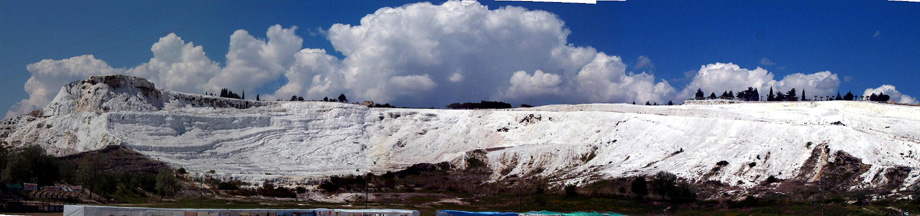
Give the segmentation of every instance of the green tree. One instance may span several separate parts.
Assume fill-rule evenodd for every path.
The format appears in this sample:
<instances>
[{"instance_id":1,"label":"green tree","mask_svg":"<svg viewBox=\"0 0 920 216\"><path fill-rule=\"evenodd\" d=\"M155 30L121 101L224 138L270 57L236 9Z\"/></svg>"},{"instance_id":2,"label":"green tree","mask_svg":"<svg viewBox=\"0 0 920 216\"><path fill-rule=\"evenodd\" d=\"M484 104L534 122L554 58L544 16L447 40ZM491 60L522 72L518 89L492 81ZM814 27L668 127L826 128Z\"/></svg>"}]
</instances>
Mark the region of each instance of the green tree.
<instances>
[{"instance_id":1,"label":"green tree","mask_svg":"<svg viewBox=\"0 0 920 216\"><path fill-rule=\"evenodd\" d=\"M691 202L696 200L696 193L689 184L683 183L679 183L677 176L671 173L663 171L659 171L653 178L651 182L652 184L652 188L655 193L668 200L676 202Z\"/></svg>"},{"instance_id":2,"label":"green tree","mask_svg":"<svg viewBox=\"0 0 920 216\"><path fill-rule=\"evenodd\" d=\"M853 93L848 91L846 95L842 98L845 100L849 100L850 101L854 100L854 97L856 97L852 94Z\"/></svg>"},{"instance_id":3,"label":"green tree","mask_svg":"<svg viewBox=\"0 0 920 216\"><path fill-rule=\"evenodd\" d=\"M695 97L693 98L697 100L701 100L705 99L705 95L704 95L703 91L700 90L702 89L698 89L696 93L695 92Z\"/></svg>"},{"instance_id":4,"label":"green tree","mask_svg":"<svg viewBox=\"0 0 920 216\"><path fill-rule=\"evenodd\" d=\"M773 88L771 87L769 92L768 94L767 101L774 101L776 99L773 91Z\"/></svg>"},{"instance_id":5,"label":"green tree","mask_svg":"<svg viewBox=\"0 0 920 216\"><path fill-rule=\"evenodd\" d=\"M0 142L0 175L2 175L3 171L4 169L5 171L6 163L6 158L9 158L10 150L10 148L6 142Z\"/></svg>"},{"instance_id":6,"label":"green tree","mask_svg":"<svg viewBox=\"0 0 920 216\"><path fill-rule=\"evenodd\" d=\"M670 197L671 193L675 190L676 184L677 176L671 173L660 171L653 177L652 182L653 189L655 193L664 197Z\"/></svg>"},{"instance_id":7,"label":"green tree","mask_svg":"<svg viewBox=\"0 0 920 216\"><path fill-rule=\"evenodd\" d=\"M338 96L338 101L340 102L347 103L348 101L345 95L344 94L340 94L340 96Z\"/></svg>"},{"instance_id":8,"label":"green tree","mask_svg":"<svg viewBox=\"0 0 920 216\"><path fill-rule=\"evenodd\" d=\"M157 193L161 196L161 200L166 196L173 196L179 189L179 183L175 175L171 169L165 167L160 169L156 177L156 189Z\"/></svg>"},{"instance_id":9,"label":"green tree","mask_svg":"<svg viewBox=\"0 0 920 216\"><path fill-rule=\"evenodd\" d=\"M786 95L786 101L799 101L799 99L800 98L796 97L796 90L797 89L793 88L787 92Z\"/></svg>"},{"instance_id":10,"label":"green tree","mask_svg":"<svg viewBox=\"0 0 920 216\"><path fill-rule=\"evenodd\" d=\"M77 169L77 165L70 162L62 161L60 161L58 165L59 169L59 174L61 182L67 183L70 184L75 184L76 182L75 172Z\"/></svg>"},{"instance_id":11,"label":"green tree","mask_svg":"<svg viewBox=\"0 0 920 216\"><path fill-rule=\"evenodd\" d=\"M17 182L15 183L32 182L42 185L49 185L60 180L58 165L54 157L46 153L44 149L37 145L31 145L23 148L13 150L9 152L6 161L5 167L2 172L2 181L7 182Z\"/></svg>"},{"instance_id":12,"label":"green tree","mask_svg":"<svg viewBox=\"0 0 920 216\"><path fill-rule=\"evenodd\" d=\"M93 191L96 189L95 184L98 181L95 181L100 169L98 157L94 155L88 155L83 157L79 163L77 171L76 178L77 183L83 185L89 191ZM89 194L92 196L92 193Z\"/></svg>"},{"instance_id":13,"label":"green tree","mask_svg":"<svg viewBox=\"0 0 920 216\"><path fill-rule=\"evenodd\" d=\"M643 197L647 195L648 195L648 187L647 182L644 177L639 177L632 181L631 186L631 191L632 193Z\"/></svg>"},{"instance_id":14,"label":"green tree","mask_svg":"<svg viewBox=\"0 0 920 216\"><path fill-rule=\"evenodd\" d=\"M577 186L575 185L567 185L564 187L565 195L568 197L574 197L578 196L577 190Z\"/></svg>"}]
</instances>

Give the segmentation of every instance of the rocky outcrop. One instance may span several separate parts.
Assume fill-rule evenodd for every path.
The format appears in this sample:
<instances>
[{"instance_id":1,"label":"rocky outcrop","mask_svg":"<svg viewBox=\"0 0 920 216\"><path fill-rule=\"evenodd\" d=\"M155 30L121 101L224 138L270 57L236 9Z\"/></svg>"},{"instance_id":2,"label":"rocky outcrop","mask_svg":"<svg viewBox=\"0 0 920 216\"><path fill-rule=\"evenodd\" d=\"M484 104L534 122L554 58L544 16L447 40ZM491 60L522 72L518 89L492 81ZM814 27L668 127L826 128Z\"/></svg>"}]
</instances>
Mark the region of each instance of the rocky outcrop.
<instances>
[{"instance_id":1,"label":"rocky outcrop","mask_svg":"<svg viewBox=\"0 0 920 216\"><path fill-rule=\"evenodd\" d=\"M160 91L156 89L154 84L145 79L141 78L122 75L107 75L105 76L94 76L84 80L73 82L62 87L60 91L53 101L42 110L42 114L46 116L70 114L84 112L94 112L98 113L116 111L153 111L162 110L164 103L164 94Z\"/></svg>"}]
</instances>

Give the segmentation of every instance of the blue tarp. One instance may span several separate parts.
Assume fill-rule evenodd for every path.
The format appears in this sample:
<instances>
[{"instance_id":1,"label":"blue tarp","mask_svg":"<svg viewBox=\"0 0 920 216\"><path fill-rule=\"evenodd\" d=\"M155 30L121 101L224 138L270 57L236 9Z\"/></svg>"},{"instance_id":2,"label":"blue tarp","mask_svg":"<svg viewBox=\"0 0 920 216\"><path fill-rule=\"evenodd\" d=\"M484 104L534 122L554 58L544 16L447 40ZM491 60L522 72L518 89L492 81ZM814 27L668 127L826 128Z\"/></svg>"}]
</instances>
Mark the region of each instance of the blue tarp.
<instances>
[{"instance_id":1,"label":"blue tarp","mask_svg":"<svg viewBox=\"0 0 920 216\"><path fill-rule=\"evenodd\" d=\"M447 210L439 210L437 214L437 216L518 216L518 214L517 213L505 212L471 212L467 211Z\"/></svg>"},{"instance_id":2,"label":"blue tarp","mask_svg":"<svg viewBox=\"0 0 920 216\"><path fill-rule=\"evenodd\" d=\"M11 189L21 189L19 190L23 189L23 186L19 184L6 183L6 185L5 183L6 188L13 190Z\"/></svg>"}]
</instances>

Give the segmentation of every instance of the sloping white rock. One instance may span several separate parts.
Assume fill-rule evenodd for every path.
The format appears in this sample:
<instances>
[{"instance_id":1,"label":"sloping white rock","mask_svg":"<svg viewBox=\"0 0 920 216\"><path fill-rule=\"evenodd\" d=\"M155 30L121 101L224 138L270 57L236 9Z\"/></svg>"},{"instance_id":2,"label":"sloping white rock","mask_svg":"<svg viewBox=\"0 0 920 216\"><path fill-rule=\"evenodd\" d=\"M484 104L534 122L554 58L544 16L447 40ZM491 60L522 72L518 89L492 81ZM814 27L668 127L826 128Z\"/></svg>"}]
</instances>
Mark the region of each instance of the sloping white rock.
<instances>
[{"instance_id":1,"label":"sloping white rock","mask_svg":"<svg viewBox=\"0 0 920 216\"><path fill-rule=\"evenodd\" d=\"M112 85L113 81L77 82L64 87L51 105L44 109L45 118L17 121L5 141L16 144L38 143L58 156L102 148L107 145L124 145L152 158L195 172L214 170L220 175L255 182L267 179L302 181L324 176L393 171L413 164L452 161L460 167L467 152L484 149L494 178L535 175L551 177L560 182L579 183L601 178L647 175L667 171L691 180L717 180L728 184L749 187L766 180L770 175L784 180L798 176L804 164L818 146L826 146L830 155L824 160L832 160L840 150L859 159L871 169L860 177L867 186L886 182L877 176L890 168L905 167L911 170L902 187L917 183L920 168L920 108L916 107L851 101L747 103L719 105L643 106L621 104L555 105L531 108L499 110L461 110L370 108L351 104L328 102L256 102L180 93L165 90L151 91L153 84L132 77ZM716 173L711 170L720 161L729 162Z\"/></svg>"}]
</instances>

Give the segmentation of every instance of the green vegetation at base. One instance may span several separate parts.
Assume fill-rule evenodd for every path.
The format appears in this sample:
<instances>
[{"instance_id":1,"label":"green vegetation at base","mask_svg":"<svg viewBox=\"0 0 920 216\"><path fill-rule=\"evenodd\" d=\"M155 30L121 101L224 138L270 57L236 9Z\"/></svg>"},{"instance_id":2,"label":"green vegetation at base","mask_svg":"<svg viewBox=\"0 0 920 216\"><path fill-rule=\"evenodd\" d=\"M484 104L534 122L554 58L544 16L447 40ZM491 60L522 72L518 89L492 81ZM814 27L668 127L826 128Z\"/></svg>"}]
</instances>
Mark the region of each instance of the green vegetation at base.
<instances>
[{"instance_id":1,"label":"green vegetation at base","mask_svg":"<svg viewBox=\"0 0 920 216\"><path fill-rule=\"evenodd\" d=\"M82 198L107 203L118 203L149 202L148 194L162 194L168 196L174 195L180 187L174 171L165 166L161 166L160 175L150 169L149 164L159 164L139 157L139 155L116 146L97 151L59 158L52 156L39 146L35 145L13 148L3 143L0 147L0 181L13 184L35 183L39 186L52 186L56 184L79 185L83 186L83 190L80 194ZM120 160L126 158L144 166L131 167L112 160ZM29 197L27 191L21 191L21 197ZM72 198L64 201L72 203L80 200ZM44 200L48 201L63 201L61 200Z\"/></svg>"},{"instance_id":2,"label":"green vegetation at base","mask_svg":"<svg viewBox=\"0 0 920 216\"><path fill-rule=\"evenodd\" d=\"M822 213L826 215L889 215L895 212L888 207L892 207L909 212L920 212L920 207L907 201L886 202L861 205L848 204L844 202L828 202L822 206L810 203L789 203L783 202L766 204L733 202L734 203L710 201L679 204L642 201L633 199L590 197L570 197L560 194L551 194L531 196L522 196L502 195L472 198L470 203L464 205L452 203L433 203L432 197L439 197L439 194L431 194L420 199L406 199L402 202L375 202L365 203L361 200L343 203L331 203L296 201L262 200L241 201L237 200L198 198L184 198L166 202L133 204L127 206L136 206L162 208L206 208L229 209L260 208L270 209L317 208L385 208L408 209L418 210L424 215L435 215L436 210L447 209L474 211L487 211L520 212L545 210L563 212L585 211L612 212L630 215L660 215L664 214L679 215L814 215Z\"/></svg>"}]
</instances>

